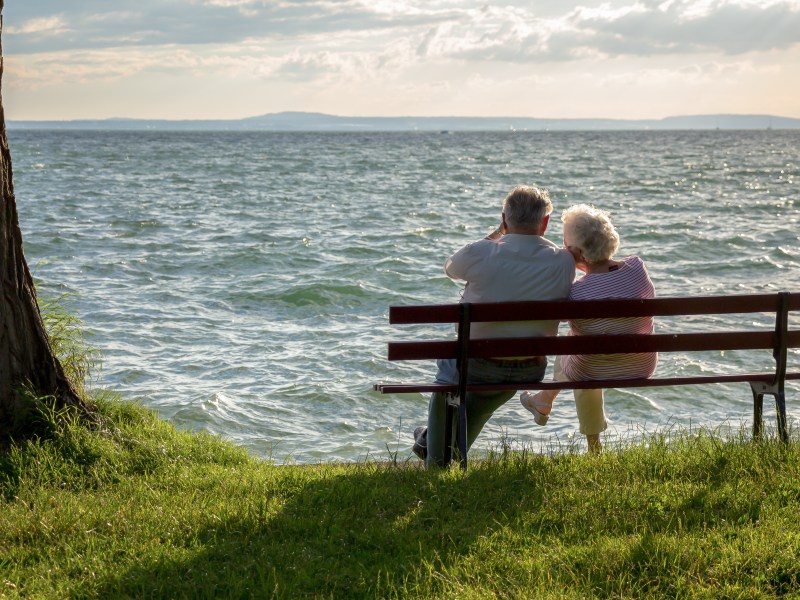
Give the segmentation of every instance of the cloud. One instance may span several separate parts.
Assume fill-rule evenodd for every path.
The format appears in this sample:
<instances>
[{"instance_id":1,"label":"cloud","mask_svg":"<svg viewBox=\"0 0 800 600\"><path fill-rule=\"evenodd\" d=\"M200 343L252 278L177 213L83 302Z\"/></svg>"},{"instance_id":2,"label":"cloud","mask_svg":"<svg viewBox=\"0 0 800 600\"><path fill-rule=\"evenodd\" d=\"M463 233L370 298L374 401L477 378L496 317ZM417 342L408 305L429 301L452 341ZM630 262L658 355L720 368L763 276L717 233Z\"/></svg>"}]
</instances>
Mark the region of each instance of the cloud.
<instances>
[{"instance_id":1,"label":"cloud","mask_svg":"<svg viewBox=\"0 0 800 600\"><path fill-rule=\"evenodd\" d=\"M800 43L800 0L624 0L613 3L584 0L583 5L521 2L496 6L468 0L184 0L133 0L74 0L66 10L62 0L10 3L6 8L7 52L20 54L108 48L115 46L146 46L236 44L251 40L276 42L289 40L313 46L308 62L321 51L336 51L342 36L361 35L375 44L369 51L377 51L402 39L415 44L421 57L473 61L501 61L515 63L546 60L571 60L594 56L603 57L710 52L729 54L785 48ZM358 44L344 52L360 51ZM328 39L329 47L323 47L322 38Z\"/></svg>"},{"instance_id":2,"label":"cloud","mask_svg":"<svg viewBox=\"0 0 800 600\"><path fill-rule=\"evenodd\" d=\"M27 21L20 26L16 27L12 25L6 29L6 33L10 35L58 35L63 33L67 30L64 19L59 15L54 15L47 17L34 18Z\"/></svg>"},{"instance_id":3,"label":"cloud","mask_svg":"<svg viewBox=\"0 0 800 600\"><path fill-rule=\"evenodd\" d=\"M34 90L46 87L58 86L66 83L81 84L113 81L133 76L144 71L168 68L185 68L187 63L185 56L180 60L181 52L150 52L132 51L122 52L112 49L101 50L76 51L65 53L41 53L23 62L17 61L7 65L8 75L12 77L17 87Z\"/></svg>"},{"instance_id":4,"label":"cloud","mask_svg":"<svg viewBox=\"0 0 800 600\"><path fill-rule=\"evenodd\" d=\"M77 0L66 11L62 2L43 0L39 2L13 3L6 7L6 23L13 25L6 31L14 53L32 53L97 48L119 45L208 44L235 43L253 39L287 39L319 34L337 34L343 32L397 29L442 18L416 10L391 12L389 6L354 0L335 1L323 0L179 0L167 3L149 0L107 3L99 0ZM31 24L44 19L57 19L64 25L57 35L39 36L27 34Z\"/></svg>"},{"instance_id":5,"label":"cloud","mask_svg":"<svg viewBox=\"0 0 800 600\"><path fill-rule=\"evenodd\" d=\"M731 55L752 51L761 51L786 48L800 42L800 7L790 1L769 5L757 5L753 3L713 2L693 2L685 0L641 5L641 10L633 10L614 16L603 15L596 17L575 12L570 18L576 30L581 32L591 46L599 52L611 56L627 55L678 54L705 52L716 52Z\"/></svg>"},{"instance_id":6,"label":"cloud","mask_svg":"<svg viewBox=\"0 0 800 600\"><path fill-rule=\"evenodd\" d=\"M800 5L796 2L774 2L769 4L749 2L668 0L640 2L614 7L607 5L591 8L579 7L557 18L539 19L520 9L512 11L486 10L472 13L469 27L458 29L462 33L448 43L443 41L439 46L440 51L465 60L525 63L546 60L558 61L627 56L680 55L702 53L716 53L727 55L789 48L800 43Z\"/></svg>"},{"instance_id":7,"label":"cloud","mask_svg":"<svg viewBox=\"0 0 800 600\"><path fill-rule=\"evenodd\" d=\"M502 6L483 4L478 0L180 0L116 0L74 0L67 11L63 0L7 3L5 13L6 56L25 55L6 64L16 84L32 89L66 81L110 81L143 73L196 73L265 81L335 83L375 81L398 84L404 75L445 79L463 69L502 66L518 70L520 65L575 63L590 59L686 56L718 57L721 62L746 53L785 49L800 44L800 0L584 0L580 6L553 1L538 3L510 0Z\"/></svg>"}]
</instances>

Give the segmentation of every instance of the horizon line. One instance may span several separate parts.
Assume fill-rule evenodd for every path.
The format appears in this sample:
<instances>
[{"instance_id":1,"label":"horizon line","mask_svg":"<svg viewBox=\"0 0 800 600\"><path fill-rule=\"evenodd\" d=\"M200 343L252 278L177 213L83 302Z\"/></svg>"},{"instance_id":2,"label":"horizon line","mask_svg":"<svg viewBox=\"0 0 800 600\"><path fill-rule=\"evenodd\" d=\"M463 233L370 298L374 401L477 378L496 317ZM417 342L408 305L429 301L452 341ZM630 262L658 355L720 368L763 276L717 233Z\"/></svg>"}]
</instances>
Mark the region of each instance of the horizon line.
<instances>
[{"instance_id":1,"label":"horizon line","mask_svg":"<svg viewBox=\"0 0 800 600\"><path fill-rule=\"evenodd\" d=\"M705 113L675 114L659 117L639 117L635 118L599 116L591 117L544 117L513 115L356 115L344 115L314 111L280 111L242 117L207 117L185 118L155 117L129 117L125 116L105 117L41 118L6 119L7 122L30 122L34 123L49 122L101 121L161 121L174 122L239 121L269 117L285 116L310 117L326 117L340 119L373 119L377 120L396 119L458 119L469 120L508 119L546 121L619 121L624 122L661 121L682 118L772 118L790 120L800 120L800 116L794 117L769 113Z\"/></svg>"}]
</instances>

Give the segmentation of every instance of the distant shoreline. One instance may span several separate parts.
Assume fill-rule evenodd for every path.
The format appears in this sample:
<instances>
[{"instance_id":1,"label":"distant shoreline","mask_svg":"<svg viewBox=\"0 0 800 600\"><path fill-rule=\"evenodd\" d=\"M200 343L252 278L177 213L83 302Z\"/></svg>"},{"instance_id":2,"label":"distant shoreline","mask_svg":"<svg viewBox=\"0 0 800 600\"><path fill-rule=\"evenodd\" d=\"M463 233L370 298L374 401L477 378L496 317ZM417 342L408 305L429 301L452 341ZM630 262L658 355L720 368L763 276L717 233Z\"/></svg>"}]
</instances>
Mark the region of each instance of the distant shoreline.
<instances>
[{"instance_id":1,"label":"distant shoreline","mask_svg":"<svg viewBox=\"0 0 800 600\"><path fill-rule=\"evenodd\" d=\"M564 131L664 131L687 130L791 130L800 129L800 119L770 115L734 115L730 114L673 116L660 119L627 120L623 119L547 119L524 117L353 117L329 115L320 113L282 112L240 119L226 120L202 120L130 119L126 118L66 120L8 120L8 130L119 130L142 131L229 131L322 132L478 132L505 131L528 132Z\"/></svg>"}]
</instances>

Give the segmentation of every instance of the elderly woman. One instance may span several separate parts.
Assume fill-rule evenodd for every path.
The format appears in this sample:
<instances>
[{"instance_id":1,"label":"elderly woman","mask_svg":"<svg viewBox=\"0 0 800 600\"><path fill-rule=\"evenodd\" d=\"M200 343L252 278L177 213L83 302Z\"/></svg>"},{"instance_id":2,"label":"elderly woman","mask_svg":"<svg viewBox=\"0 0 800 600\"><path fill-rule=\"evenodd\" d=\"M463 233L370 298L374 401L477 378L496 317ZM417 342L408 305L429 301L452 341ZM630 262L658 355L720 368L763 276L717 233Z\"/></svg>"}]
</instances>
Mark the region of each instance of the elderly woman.
<instances>
[{"instance_id":1,"label":"elderly woman","mask_svg":"<svg viewBox=\"0 0 800 600\"><path fill-rule=\"evenodd\" d=\"M654 287L643 262L638 256L632 256L616 260L612 258L619 247L619 237L607 213L590 205L580 204L569 208L562 214L564 244L574 257L578 268L586 274L572 284L569 300L584 300L618 298L636 299L655 297ZM634 354L566 355L557 357L554 366L554 381L573 381L603 378L635 378L652 376L657 362L657 353L638 353ZM600 450L600 433L607 428L602 389L579 390L575 389L574 393L580 430L587 438L589 450L595 452ZM653 333L654 325L652 317L610 319L583 319L570 321L570 335ZM537 424L544 425L547 421L555 398L560 390L545 390L537 393L523 392L520 397L522 405L533 414Z\"/></svg>"}]
</instances>

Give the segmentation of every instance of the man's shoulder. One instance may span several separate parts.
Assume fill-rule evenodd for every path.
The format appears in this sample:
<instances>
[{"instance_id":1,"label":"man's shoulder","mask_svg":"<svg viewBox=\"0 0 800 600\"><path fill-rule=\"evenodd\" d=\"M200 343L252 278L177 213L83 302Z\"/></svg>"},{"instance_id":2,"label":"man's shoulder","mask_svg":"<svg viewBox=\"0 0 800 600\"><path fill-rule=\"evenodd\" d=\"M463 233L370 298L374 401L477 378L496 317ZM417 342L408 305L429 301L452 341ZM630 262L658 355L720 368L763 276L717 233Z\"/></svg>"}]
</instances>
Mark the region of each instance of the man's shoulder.
<instances>
[{"instance_id":1,"label":"man's shoulder","mask_svg":"<svg viewBox=\"0 0 800 600\"><path fill-rule=\"evenodd\" d=\"M562 246L559 246L547 239L541 237L542 243L540 246L542 251L546 256L551 257L555 262L566 264L572 264L574 267L574 259L571 253L567 249Z\"/></svg>"},{"instance_id":2,"label":"man's shoulder","mask_svg":"<svg viewBox=\"0 0 800 600\"><path fill-rule=\"evenodd\" d=\"M480 240L470 242L462 246L451 255L450 260L471 255L479 255L487 253L489 248L496 242L490 240L482 239Z\"/></svg>"},{"instance_id":3,"label":"man's shoulder","mask_svg":"<svg viewBox=\"0 0 800 600\"><path fill-rule=\"evenodd\" d=\"M574 258L570 252L565 248L553 245L546 250L549 255L546 261L549 263L548 270L551 275L559 284L564 286L565 293L564 294L565 298L575 277L575 271L576 267Z\"/></svg>"}]
</instances>

